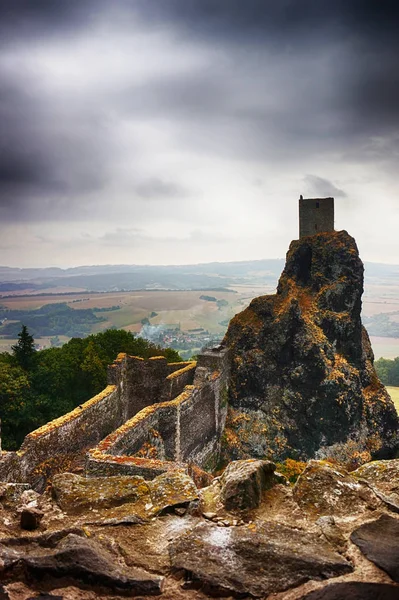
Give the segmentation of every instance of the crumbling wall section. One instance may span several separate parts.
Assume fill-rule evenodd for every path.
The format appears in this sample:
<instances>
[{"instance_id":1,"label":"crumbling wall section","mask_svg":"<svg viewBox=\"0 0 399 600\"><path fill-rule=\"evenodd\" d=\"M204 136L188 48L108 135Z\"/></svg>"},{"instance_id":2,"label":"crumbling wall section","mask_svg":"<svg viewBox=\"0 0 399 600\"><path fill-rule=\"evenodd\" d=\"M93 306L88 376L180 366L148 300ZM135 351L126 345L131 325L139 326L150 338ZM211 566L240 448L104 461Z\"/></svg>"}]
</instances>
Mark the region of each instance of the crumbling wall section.
<instances>
[{"instance_id":1,"label":"crumbling wall section","mask_svg":"<svg viewBox=\"0 0 399 600\"><path fill-rule=\"evenodd\" d=\"M229 363L228 350L224 348L216 348L204 352L199 358L195 375L193 392L190 401L182 404L180 411L180 458L189 463L193 462L205 470L214 470L219 460L221 438L225 424L227 412L228 383L229 375Z\"/></svg>"},{"instance_id":2,"label":"crumbling wall section","mask_svg":"<svg viewBox=\"0 0 399 600\"><path fill-rule=\"evenodd\" d=\"M16 452L2 452L0 466L0 481L26 481L38 486L42 477L40 466L43 465L43 473L48 470L44 465L54 463L59 456L73 456L96 444L109 433L121 425L123 417L123 399L119 393L118 387L114 385L109 385L102 392L67 414L46 424L26 436L20 449Z\"/></svg>"},{"instance_id":3,"label":"crumbling wall section","mask_svg":"<svg viewBox=\"0 0 399 600\"><path fill-rule=\"evenodd\" d=\"M121 353L108 369L108 378L109 384L102 392L67 414L46 424L26 436L20 449L16 452L0 452L0 481L28 482L38 488L43 486L46 478L59 469L67 469L69 465L89 448L94 446L122 425L143 406L147 406L184 388L187 382L193 380L196 362L168 364L164 357L157 357L146 360ZM170 430L166 438L165 448L171 453L170 446L174 444L172 432L174 426L167 422L167 416L160 416L165 431Z\"/></svg>"},{"instance_id":4,"label":"crumbling wall section","mask_svg":"<svg viewBox=\"0 0 399 600\"><path fill-rule=\"evenodd\" d=\"M165 401L171 400L182 393L187 385L191 385L193 384L197 363L193 361L185 363L172 363L179 366L178 370L171 371L171 373L165 378L162 395L162 400Z\"/></svg>"},{"instance_id":5,"label":"crumbling wall section","mask_svg":"<svg viewBox=\"0 0 399 600\"><path fill-rule=\"evenodd\" d=\"M87 456L86 469L87 474L131 473L154 477L161 471L171 469L171 463L187 470L189 462L210 470L215 467L219 457L221 438L225 422L227 410L228 354L226 349L217 349L200 355L195 374L194 385L187 385L182 393L172 400L154 404L143 409L89 452ZM163 448L162 461L157 454L157 448ZM151 444L155 437L159 441L154 448ZM186 367L182 369L188 374L191 370Z\"/></svg>"},{"instance_id":6,"label":"crumbling wall section","mask_svg":"<svg viewBox=\"0 0 399 600\"><path fill-rule=\"evenodd\" d=\"M74 410L34 431L26 437L19 451L0 453L0 480L28 482L38 489L43 488L48 477L58 470L68 470L71 463L89 450L86 460L88 474L138 473L151 478L162 472L175 468L189 469L188 462L207 468L217 459L226 413L222 398L227 384L227 369L226 350L204 352L197 365L194 361L168 364L164 357L155 357L148 360L120 354L108 370L109 386L99 394Z\"/></svg>"},{"instance_id":7,"label":"crumbling wall section","mask_svg":"<svg viewBox=\"0 0 399 600\"><path fill-rule=\"evenodd\" d=\"M181 392L194 376L195 362L167 363L166 357L153 357L147 360L137 357L119 354L116 360L108 369L108 381L120 386L120 390L125 400L126 408L126 421L144 408L162 400L168 400Z\"/></svg>"}]
</instances>

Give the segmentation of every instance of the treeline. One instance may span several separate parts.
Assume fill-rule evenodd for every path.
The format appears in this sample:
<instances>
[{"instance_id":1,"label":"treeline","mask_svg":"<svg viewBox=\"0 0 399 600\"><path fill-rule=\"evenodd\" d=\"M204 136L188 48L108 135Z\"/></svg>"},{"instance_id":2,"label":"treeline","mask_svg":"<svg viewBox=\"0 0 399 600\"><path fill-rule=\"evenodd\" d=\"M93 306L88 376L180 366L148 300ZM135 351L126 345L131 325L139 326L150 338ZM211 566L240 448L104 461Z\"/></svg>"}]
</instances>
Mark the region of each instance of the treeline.
<instances>
[{"instance_id":1,"label":"treeline","mask_svg":"<svg viewBox=\"0 0 399 600\"><path fill-rule=\"evenodd\" d=\"M22 322L28 327L31 334L37 337L60 335L64 335L68 337L82 337L90 333L93 324L104 321L105 317L100 317L95 314L93 309L73 309L65 303L53 303L34 310L16 310L4 308L0 308L0 320L6 319L3 325L0 329L1 335L11 338L16 338L18 333L21 330Z\"/></svg>"},{"instance_id":2,"label":"treeline","mask_svg":"<svg viewBox=\"0 0 399 600\"><path fill-rule=\"evenodd\" d=\"M399 312L393 312L391 313L382 313L374 315L368 317L364 316L362 318L363 323L368 331L369 335L385 337L399 337L399 322L390 318L397 316Z\"/></svg>"},{"instance_id":3,"label":"treeline","mask_svg":"<svg viewBox=\"0 0 399 600\"><path fill-rule=\"evenodd\" d=\"M0 353L0 418L2 422L2 448L10 450L19 448L26 434L47 422L73 409L101 391L107 384L107 365L113 362L119 352L124 352L144 358L163 355L171 362L180 361L181 357L173 349L163 349L124 330L110 330L81 339L74 338L60 348L50 348L36 352L33 338L25 325L18 335L19 341L13 348L12 353Z\"/></svg>"},{"instance_id":4,"label":"treeline","mask_svg":"<svg viewBox=\"0 0 399 600\"><path fill-rule=\"evenodd\" d=\"M378 376L384 385L394 386L399 387L399 356L394 359L390 360L390 359L381 358L374 362L376 370Z\"/></svg>"}]
</instances>

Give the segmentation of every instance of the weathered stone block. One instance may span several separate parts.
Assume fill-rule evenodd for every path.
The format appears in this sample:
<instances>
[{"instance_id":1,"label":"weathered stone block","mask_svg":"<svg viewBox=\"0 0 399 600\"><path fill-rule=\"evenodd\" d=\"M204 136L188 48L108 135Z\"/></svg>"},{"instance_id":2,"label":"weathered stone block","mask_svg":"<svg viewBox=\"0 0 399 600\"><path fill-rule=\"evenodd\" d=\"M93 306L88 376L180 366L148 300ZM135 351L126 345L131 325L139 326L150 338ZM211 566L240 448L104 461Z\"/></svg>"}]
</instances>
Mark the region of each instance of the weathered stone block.
<instances>
[{"instance_id":1,"label":"weathered stone block","mask_svg":"<svg viewBox=\"0 0 399 600\"><path fill-rule=\"evenodd\" d=\"M276 466L273 462L251 459L231 462L225 470L220 480L221 488L220 498L227 510L256 508L260 504L263 492L271 487L280 480L274 473Z\"/></svg>"}]
</instances>

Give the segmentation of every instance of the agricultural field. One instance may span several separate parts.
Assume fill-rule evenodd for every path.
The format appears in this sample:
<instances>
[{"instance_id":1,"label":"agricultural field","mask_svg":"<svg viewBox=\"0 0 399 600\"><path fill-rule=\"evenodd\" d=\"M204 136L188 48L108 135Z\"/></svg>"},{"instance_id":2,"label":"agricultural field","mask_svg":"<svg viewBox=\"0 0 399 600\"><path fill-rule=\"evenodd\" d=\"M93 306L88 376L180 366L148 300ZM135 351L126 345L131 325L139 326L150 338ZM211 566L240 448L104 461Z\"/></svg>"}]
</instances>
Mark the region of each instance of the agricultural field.
<instances>
[{"instance_id":1,"label":"agricultural field","mask_svg":"<svg viewBox=\"0 0 399 600\"><path fill-rule=\"evenodd\" d=\"M50 269L16 272L5 269L0 289L0 351L9 350L16 340L17 329L26 318L39 347L47 347L52 343L62 344L73 336L81 337L110 328L120 328L136 333L141 332L144 323L156 343L173 343L176 350L188 352L188 346L197 352L203 345L222 338L230 319L238 312L244 309L254 297L274 292L284 263L282 259L173 267L102 266L74 268L66 271ZM366 263L365 286L362 308L363 321L369 331L375 357L393 358L399 355L399 266ZM157 337L157 331L180 331L179 335L162 334ZM42 315L42 308L53 305L49 316ZM4 314L8 311L25 311L25 315L14 313ZM59 310L55 309L57 304L64 305ZM30 277L23 283L22 277ZM206 301L206 296L214 299Z\"/></svg>"},{"instance_id":2,"label":"agricultural field","mask_svg":"<svg viewBox=\"0 0 399 600\"><path fill-rule=\"evenodd\" d=\"M70 294L30 296L14 296L1 299L1 306L10 310L36 311L49 304L65 304L72 309L91 309L96 316L103 319L91 325L90 332L95 333L111 328L123 329L137 333L142 329L142 320L146 320L154 328L178 329L183 332L194 330L202 330L205 336L207 331L211 336L223 336L229 320L238 312L247 306L252 298L261 294L274 292L273 288L266 289L255 286L245 286L245 289L234 289L227 291L141 291L119 292ZM9 351L15 339L5 338L0 335L0 351ZM51 336L35 337L35 340L40 347L49 347L51 343ZM58 335L61 342L67 341L69 337ZM206 300L202 298L212 298L212 300ZM203 345L199 342L198 349Z\"/></svg>"},{"instance_id":3,"label":"agricultural field","mask_svg":"<svg viewBox=\"0 0 399 600\"><path fill-rule=\"evenodd\" d=\"M399 387L386 386L386 388L392 399L395 405L396 409L399 415Z\"/></svg>"}]
</instances>

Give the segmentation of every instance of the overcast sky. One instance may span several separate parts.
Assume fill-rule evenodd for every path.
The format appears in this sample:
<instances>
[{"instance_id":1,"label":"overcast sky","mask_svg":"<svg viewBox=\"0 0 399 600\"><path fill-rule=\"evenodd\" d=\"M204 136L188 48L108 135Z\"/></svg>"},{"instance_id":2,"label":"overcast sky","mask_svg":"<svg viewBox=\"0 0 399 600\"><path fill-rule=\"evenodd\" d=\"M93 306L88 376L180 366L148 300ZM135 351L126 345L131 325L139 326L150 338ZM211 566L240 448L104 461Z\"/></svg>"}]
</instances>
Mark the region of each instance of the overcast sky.
<instances>
[{"instance_id":1,"label":"overcast sky","mask_svg":"<svg viewBox=\"0 0 399 600\"><path fill-rule=\"evenodd\" d=\"M64 266L123 263L174 264L281 257L298 234L297 201L300 193L307 197L333 195L336 199L336 229L347 229L357 240L363 260L399 263L399 34L399 3L395 0L0 0L0 264L14 266Z\"/></svg>"}]
</instances>

